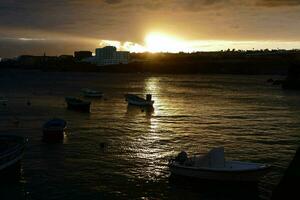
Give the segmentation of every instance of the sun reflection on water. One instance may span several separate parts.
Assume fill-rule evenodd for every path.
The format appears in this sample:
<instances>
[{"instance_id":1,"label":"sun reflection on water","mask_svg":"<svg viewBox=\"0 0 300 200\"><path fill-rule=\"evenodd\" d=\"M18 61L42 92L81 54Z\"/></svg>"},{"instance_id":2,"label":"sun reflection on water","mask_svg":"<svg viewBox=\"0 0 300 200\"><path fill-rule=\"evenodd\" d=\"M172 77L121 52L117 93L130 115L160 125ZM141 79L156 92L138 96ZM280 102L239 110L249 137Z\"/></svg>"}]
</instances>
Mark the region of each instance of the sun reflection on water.
<instances>
[{"instance_id":1,"label":"sun reflection on water","mask_svg":"<svg viewBox=\"0 0 300 200\"><path fill-rule=\"evenodd\" d=\"M146 79L145 80L144 95L149 94L153 95L152 96L152 99L155 101L153 107L154 105L154 112L157 114L159 106L162 103L160 98L161 96L161 89L159 83L160 79L156 77L150 77Z\"/></svg>"},{"instance_id":2,"label":"sun reflection on water","mask_svg":"<svg viewBox=\"0 0 300 200\"><path fill-rule=\"evenodd\" d=\"M148 93L152 93L159 94L160 92L160 88L158 82L159 84L159 78L155 77L150 77L146 79L145 80L145 88L144 92L147 94Z\"/></svg>"},{"instance_id":3,"label":"sun reflection on water","mask_svg":"<svg viewBox=\"0 0 300 200\"><path fill-rule=\"evenodd\" d=\"M162 104L160 96L161 96L160 91L161 93L161 89L159 85L159 78L155 77L150 77L146 79L145 78L145 82L144 95L148 94L152 94L152 97L155 102L154 103L154 112L152 116L156 116L160 114L159 107ZM151 117L150 120L150 131L153 132L157 131L159 129L159 125L155 117Z\"/></svg>"}]
</instances>

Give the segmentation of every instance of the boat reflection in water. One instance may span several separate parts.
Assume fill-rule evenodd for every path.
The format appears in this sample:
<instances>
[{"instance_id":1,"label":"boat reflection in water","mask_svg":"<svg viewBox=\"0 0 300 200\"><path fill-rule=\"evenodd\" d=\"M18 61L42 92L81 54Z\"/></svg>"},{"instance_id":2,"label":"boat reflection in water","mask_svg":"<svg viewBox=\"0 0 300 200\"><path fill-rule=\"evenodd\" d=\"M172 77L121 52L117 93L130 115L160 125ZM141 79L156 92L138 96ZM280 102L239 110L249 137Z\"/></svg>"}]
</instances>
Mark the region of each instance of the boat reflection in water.
<instances>
[{"instance_id":1,"label":"boat reflection in water","mask_svg":"<svg viewBox=\"0 0 300 200\"><path fill-rule=\"evenodd\" d=\"M259 187L258 183L249 183L241 182L243 183L233 182L218 182L214 181L200 180L195 178L170 175L169 179L169 183L171 194L174 190L175 197L173 198L179 199L183 198L190 199L199 199L199 194L202 199L214 199L247 200L261 200L260 194Z\"/></svg>"},{"instance_id":2,"label":"boat reflection in water","mask_svg":"<svg viewBox=\"0 0 300 200\"><path fill-rule=\"evenodd\" d=\"M151 107L147 106L138 106L130 105L130 103L127 107L127 114L130 115L138 115L142 113L146 113L144 114L148 117L151 117L154 112L154 107L150 106Z\"/></svg>"}]
</instances>

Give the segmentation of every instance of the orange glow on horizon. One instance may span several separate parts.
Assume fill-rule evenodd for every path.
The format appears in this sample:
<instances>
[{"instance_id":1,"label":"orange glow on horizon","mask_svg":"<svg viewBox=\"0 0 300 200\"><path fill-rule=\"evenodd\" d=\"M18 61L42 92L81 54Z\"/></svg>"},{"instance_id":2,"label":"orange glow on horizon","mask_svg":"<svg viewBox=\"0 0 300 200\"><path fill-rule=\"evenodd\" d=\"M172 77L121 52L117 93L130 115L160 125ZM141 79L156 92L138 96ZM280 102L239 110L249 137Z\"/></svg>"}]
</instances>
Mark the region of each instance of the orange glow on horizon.
<instances>
[{"instance_id":1,"label":"orange glow on horizon","mask_svg":"<svg viewBox=\"0 0 300 200\"><path fill-rule=\"evenodd\" d=\"M101 40L100 45L101 47L110 45L115 47L119 50L121 50L138 53L145 52L155 53L164 52L174 53L183 52L212 51L218 51L230 49L242 50L246 50L273 49L297 49L300 45L300 41L255 41L247 40L243 41L237 40L236 41L232 40L185 40L176 36L159 31L154 31L148 33L145 37L143 43L137 43L128 41L120 42L122 41L106 40Z\"/></svg>"}]
</instances>

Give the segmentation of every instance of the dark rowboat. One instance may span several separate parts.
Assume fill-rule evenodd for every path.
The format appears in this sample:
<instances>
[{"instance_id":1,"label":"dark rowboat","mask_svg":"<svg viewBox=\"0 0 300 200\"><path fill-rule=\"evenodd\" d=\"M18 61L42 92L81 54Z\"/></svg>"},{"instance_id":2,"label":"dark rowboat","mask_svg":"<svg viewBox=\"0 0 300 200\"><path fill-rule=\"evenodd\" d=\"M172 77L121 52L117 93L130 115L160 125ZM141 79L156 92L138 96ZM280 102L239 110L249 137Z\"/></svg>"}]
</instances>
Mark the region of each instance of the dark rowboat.
<instances>
[{"instance_id":1,"label":"dark rowboat","mask_svg":"<svg viewBox=\"0 0 300 200\"><path fill-rule=\"evenodd\" d=\"M90 112L90 108L91 102L89 101L84 101L80 99L78 99L74 97L66 97L65 100L67 104L67 108L73 110L84 112Z\"/></svg>"},{"instance_id":2,"label":"dark rowboat","mask_svg":"<svg viewBox=\"0 0 300 200\"><path fill-rule=\"evenodd\" d=\"M99 98L103 97L103 93L99 91L87 89L83 89L82 92L84 97L95 98Z\"/></svg>"},{"instance_id":3,"label":"dark rowboat","mask_svg":"<svg viewBox=\"0 0 300 200\"><path fill-rule=\"evenodd\" d=\"M64 134L66 127L67 124L65 120L61 119L51 119L43 125L43 140L47 142L50 142L59 141L63 140L64 136Z\"/></svg>"},{"instance_id":4,"label":"dark rowboat","mask_svg":"<svg viewBox=\"0 0 300 200\"><path fill-rule=\"evenodd\" d=\"M154 103L153 99L152 101L152 96L151 94L147 94L146 99L145 99L133 94L126 94L125 97L125 99L128 103L128 105L132 105L144 107L152 107Z\"/></svg>"}]
</instances>

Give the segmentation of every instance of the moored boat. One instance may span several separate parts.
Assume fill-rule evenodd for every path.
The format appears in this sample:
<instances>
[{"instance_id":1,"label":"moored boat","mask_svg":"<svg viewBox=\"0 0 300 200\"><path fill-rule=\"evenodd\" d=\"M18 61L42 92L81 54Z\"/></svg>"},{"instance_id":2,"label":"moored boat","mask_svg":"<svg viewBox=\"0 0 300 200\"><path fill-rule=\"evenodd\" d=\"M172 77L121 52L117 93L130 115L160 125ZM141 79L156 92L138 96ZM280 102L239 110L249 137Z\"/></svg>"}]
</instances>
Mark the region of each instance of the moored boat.
<instances>
[{"instance_id":1,"label":"moored boat","mask_svg":"<svg viewBox=\"0 0 300 200\"><path fill-rule=\"evenodd\" d=\"M184 152L179 153L175 159L171 159L169 163L169 168L172 175L199 179L212 181L235 182L258 182L260 178L266 174L270 170L270 165L257 163L234 161L226 161L224 154L224 147L212 149L209 153L202 155L195 155L191 157L188 157L187 153L183 151Z\"/></svg>"},{"instance_id":2,"label":"moored boat","mask_svg":"<svg viewBox=\"0 0 300 200\"><path fill-rule=\"evenodd\" d=\"M82 92L83 96L93 98L99 98L103 97L103 93L99 91L88 89L83 89Z\"/></svg>"},{"instance_id":3,"label":"moored boat","mask_svg":"<svg viewBox=\"0 0 300 200\"><path fill-rule=\"evenodd\" d=\"M43 125L43 140L46 142L54 142L63 140L67 123L66 122L65 120L61 119L52 119L48 121Z\"/></svg>"},{"instance_id":4,"label":"moored boat","mask_svg":"<svg viewBox=\"0 0 300 200\"><path fill-rule=\"evenodd\" d=\"M4 176L10 179L10 175L14 176L20 173L20 162L23 156L26 143L27 143L27 139L20 136L8 135L0 135L0 177ZM15 174L11 174L11 172L13 173Z\"/></svg>"},{"instance_id":5,"label":"moored boat","mask_svg":"<svg viewBox=\"0 0 300 200\"><path fill-rule=\"evenodd\" d=\"M90 108L91 102L89 101L84 101L80 99L73 97L66 97L65 100L67 104L67 108L70 109L83 112L90 112Z\"/></svg>"},{"instance_id":6,"label":"moored boat","mask_svg":"<svg viewBox=\"0 0 300 200\"><path fill-rule=\"evenodd\" d=\"M142 106L153 106L154 102L152 99L152 95L151 94L147 94L145 99L133 94L126 94L125 96L125 100L127 101L129 105Z\"/></svg>"}]
</instances>

